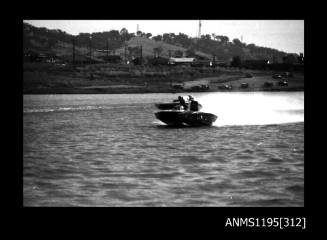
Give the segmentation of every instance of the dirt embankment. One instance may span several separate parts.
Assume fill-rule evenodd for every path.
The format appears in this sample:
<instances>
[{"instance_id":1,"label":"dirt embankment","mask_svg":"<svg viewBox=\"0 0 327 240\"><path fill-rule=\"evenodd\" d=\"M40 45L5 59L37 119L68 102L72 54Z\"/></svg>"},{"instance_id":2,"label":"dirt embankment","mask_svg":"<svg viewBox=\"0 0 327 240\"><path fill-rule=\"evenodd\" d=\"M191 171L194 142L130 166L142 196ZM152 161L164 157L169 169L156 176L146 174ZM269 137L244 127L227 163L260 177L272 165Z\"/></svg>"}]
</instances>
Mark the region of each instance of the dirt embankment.
<instances>
[{"instance_id":1,"label":"dirt embankment","mask_svg":"<svg viewBox=\"0 0 327 240\"><path fill-rule=\"evenodd\" d=\"M59 65L43 63L25 63L23 67L23 92L27 94L31 94L80 93L141 93L203 91L251 91L274 90L297 90L304 89L303 76L295 74L293 78L288 79L288 86L279 87L277 81L271 77L271 73L264 72L252 71L253 78L245 78L248 71L244 71L237 69L215 68L195 68L182 66L178 67L148 67L117 64L101 64L74 66L70 65ZM268 88L264 88L263 85L266 81L274 82L273 87ZM239 87L242 82L248 83L248 88L244 89ZM221 89L224 84L232 85L232 89ZM197 89L193 87L203 85L208 86L208 88L202 89ZM182 85L184 88L176 88L176 84Z\"/></svg>"}]
</instances>

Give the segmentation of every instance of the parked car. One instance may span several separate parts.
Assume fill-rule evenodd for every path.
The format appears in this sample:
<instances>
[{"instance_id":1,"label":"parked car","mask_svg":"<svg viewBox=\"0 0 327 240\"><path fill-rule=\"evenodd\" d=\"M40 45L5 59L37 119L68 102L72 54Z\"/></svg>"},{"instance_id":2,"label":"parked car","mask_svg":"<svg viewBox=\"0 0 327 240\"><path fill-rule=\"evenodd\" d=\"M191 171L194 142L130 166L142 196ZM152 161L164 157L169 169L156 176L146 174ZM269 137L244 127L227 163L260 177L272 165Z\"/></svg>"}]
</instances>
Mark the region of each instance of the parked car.
<instances>
[{"instance_id":1,"label":"parked car","mask_svg":"<svg viewBox=\"0 0 327 240\"><path fill-rule=\"evenodd\" d=\"M192 91L202 91L209 90L209 86L204 84L201 85L193 86L190 88Z\"/></svg>"},{"instance_id":2,"label":"parked car","mask_svg":"<svg viewBox=\"0 0 327 240\"><path fill-rule=\"evenodd\" d=\"M248 78L252 78L254 76L250 73L246 73L245 76Z\"/></svg>"},{"instance_id":3,"label":"parked car","mask_svg":"<svg viewBox=\"0 0 327 240\"><path fill-rule=\"evenodd\" d=\"M227 84L222 85L218 86L219 89L224 90L232 89L232 86Z\"/></svg>"},{"instance_id":4,"label":"parked car","mask_svg":"<svg viewBox=\"0 0 327 240\"><path fill-rule=\"evenodd\" d=\"M203 84L202 83L201 88L204 90L208 90L210 88L209 85Z\"/></svg>"},{"instance_id":5,"label":"parked car","mask_svg":"<svg viewBox=\"0 0 327 240\"><path fill-rule=\"evenodd\" d=\"M288 82L284 80L285 81L281 80L283 81L279 81L278 84L280 86L288 86Z\"/></svg>"},{"instance_id":6,"label":"parked car","mask_svg":"<svg viewBox=\"0 0 327 240\"><path fill-rule=\"evenodd\" d=\"M275 79L282 79L282 75L280 74L273 74L272 78L273 77Z\"/></svg>"},{"instance_id":7,"label":"parked car","mask_svg":"<svg viewBox=\"0 0 327 240\"><path fill-rule=\"evenodd\" d=\"M293 77L293 73L289 72L285 72L281 75L284 77L289 77L287 78L292 77Z\"/></svg>"},{"instance_id":8,"label":"parked car","mask_svg":"<svg viewBox=\"0 0 327 240\"><path fill-rule=\"evenodd\" d=\"M271 82L264 82L264 87L272 87L273 85L273 83Z\"/></svg>"},{"instance_id":9,"label":"parked car","mask_svg":"<svg viewBox=\"0 0 327 240\"><path fill-rule=\"evenodd\" d=\"M241 83L240 87L243 88L248 88L248 83Z\"/></svg>"},{"instance_id":10,"label":"parked car","mask_svg":"<svg viewBox=\"0 0 327 240\"><path fill-rule=\"evenodd\" d=\"M171 86L173 87L171 88L178 89L184 89L184 88L182 84L176 84Z\"/></svg>"}]
</instances>

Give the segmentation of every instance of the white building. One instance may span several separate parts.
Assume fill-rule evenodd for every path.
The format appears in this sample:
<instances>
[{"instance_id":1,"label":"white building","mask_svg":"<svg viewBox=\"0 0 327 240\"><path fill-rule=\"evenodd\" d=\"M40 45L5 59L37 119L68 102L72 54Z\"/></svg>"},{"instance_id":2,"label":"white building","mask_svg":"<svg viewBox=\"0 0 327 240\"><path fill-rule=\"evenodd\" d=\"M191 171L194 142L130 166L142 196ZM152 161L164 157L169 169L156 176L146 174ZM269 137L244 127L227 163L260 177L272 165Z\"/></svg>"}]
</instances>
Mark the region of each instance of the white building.
<instances>
[{"instance_id":1,"label":"white building","mask_svg":"<svg viewBox=\"0 0 327 240\"><path fill-rule=\"evenodd\" d=\"M168 62L168 64L190 64L194 62L195 58L175 58L171 57Z\"/></svg>"}]
</instances>

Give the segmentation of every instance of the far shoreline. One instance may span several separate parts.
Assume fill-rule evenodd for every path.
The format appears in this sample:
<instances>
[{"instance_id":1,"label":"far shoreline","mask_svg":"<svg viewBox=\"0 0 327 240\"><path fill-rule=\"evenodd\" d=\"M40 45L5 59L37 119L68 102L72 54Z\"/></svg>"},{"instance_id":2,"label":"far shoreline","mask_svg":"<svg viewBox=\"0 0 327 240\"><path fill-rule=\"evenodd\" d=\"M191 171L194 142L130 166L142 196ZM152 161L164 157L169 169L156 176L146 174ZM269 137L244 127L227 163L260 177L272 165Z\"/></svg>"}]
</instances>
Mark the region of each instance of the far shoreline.
<instances>
[{"instance_id":1,"label":"far shoreline","mask_svg":"<svg viewBox=\"0 0 327 240\"><path fill-rule=\"evenodd\" d=\"M280 91L285 92L300 91L304 91L304 72L293 72L291 76L280 76L276 78L273 71L225 68L194 68L181 66L172 68L166 67L158 67L160 68L117 65L100 64L94 65L86 65L82 67L72 66L65 66L63 67L51 64L37 63L24 63L23 80L23 95L32 94L134 94L157 93L199 93L222 92L273 92Z\"/></svg>"},{"instance_id":2,"label":"far shoreline","mask_svg":"<svg viewBox=\"0 0 327 240\"><path fill-rule=\"evenodd\" d=\"M118 94L154 94L158 93L175 94L187 94L208 93L222 93L243 92L304 92L304 88L290 88L288 89L277 89L257 90L253 89L235 90L205 91L178 91L174 92L170 91L120 91L74 91L68 90L60 91L53 90L47 91L37 91L23 92L23 95L53 95L66 94L70 95L85 94Z\"/></svg>"}]
</instances>

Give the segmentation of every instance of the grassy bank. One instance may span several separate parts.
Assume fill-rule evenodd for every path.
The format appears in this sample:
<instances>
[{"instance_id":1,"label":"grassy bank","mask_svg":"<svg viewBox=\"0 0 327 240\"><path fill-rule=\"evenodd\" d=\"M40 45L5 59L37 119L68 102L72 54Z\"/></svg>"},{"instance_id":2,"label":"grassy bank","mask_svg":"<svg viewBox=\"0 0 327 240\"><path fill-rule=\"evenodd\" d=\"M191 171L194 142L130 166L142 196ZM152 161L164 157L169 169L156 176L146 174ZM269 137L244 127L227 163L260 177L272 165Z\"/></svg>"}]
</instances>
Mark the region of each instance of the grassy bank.
<instances>
[{"instance_id":1,"label":"grassy bank","mask_svg":"<svg viewBox=\"0 0 327 240\"><path fill-rule=\"evenodd\" d=\"M210 87L204 91L298 91L304 89L304 79L303 74L295 74L293 78L287 78L289 86L278 86L277 80L272 78L271 72L245 70L226 68L196 68L184 66L172 66L149 67L118 64L100 64L73 66L74 65L60 65L45 63L24 63L23 68L23 92L26 94L58 94L62 93L69 94L122 93L148 93L181 92L194 91L192 87L204 84ZM233 89L222 90L220 86L226 84L232 85ZM266 81L273 82L273 87L266 88L262 86ZM176 89L172 86L176 84L183 84L186 89ZM240 88L240 84L244 82L248 83L249 87L245 89ZM253 78L247 78L245 74L251 72Z\"/></svg>"}]
</instances>

